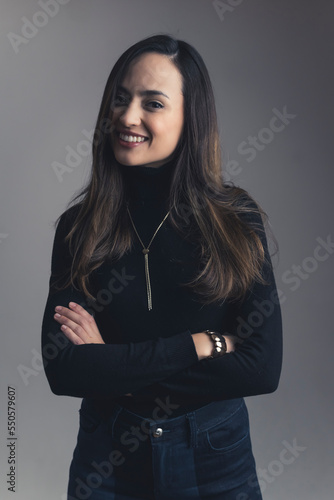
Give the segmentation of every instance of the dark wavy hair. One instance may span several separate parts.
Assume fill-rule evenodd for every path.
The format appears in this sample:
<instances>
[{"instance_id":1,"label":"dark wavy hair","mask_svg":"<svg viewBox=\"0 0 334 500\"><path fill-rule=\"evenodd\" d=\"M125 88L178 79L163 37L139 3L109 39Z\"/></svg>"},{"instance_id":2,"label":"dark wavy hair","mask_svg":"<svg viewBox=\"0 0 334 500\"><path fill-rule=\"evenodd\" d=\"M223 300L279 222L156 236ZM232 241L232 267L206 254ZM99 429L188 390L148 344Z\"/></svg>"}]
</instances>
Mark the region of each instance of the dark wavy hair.
<instances>
[{"instance_id":1,"label":"dark wavy hair","mask_svg":"<svg viewBox=\"0 0 334 500\"><path fill-rule=\"evenodd\" d=\"M71 203L77 206L72 226L65 239L69 244L72 265L67 277L61 288L71 285L81 290L92 299L96 299L89 290L90 274L108 258L118 260L131 248L134 235L126 208L126 192L121 169L114 156L111 140L111 124L113 104L117 90L125 76L130 63L143 54L156 53L168 56L182 76L182 89L184 100L184 129L173 155L175 166L168 199L170 214L169 223L185 237L185 233L195 235L200 247L198 272L192 281L180 285L194 289L203 303L239 299L243 297L254 281L265 282L262 270L265 254L260 235L264 213L244 189L223 183L221 154L214 95L208 71L200 54L189 44L165 34L159 34L140 41L129 48L122 54L113 67L106 83L93 137L93 161L91 175L87 184ZM257 224L247 223L247 213L258 213ZM185 206L187 217L185 221Z\"/></svg>"}]
</instances>

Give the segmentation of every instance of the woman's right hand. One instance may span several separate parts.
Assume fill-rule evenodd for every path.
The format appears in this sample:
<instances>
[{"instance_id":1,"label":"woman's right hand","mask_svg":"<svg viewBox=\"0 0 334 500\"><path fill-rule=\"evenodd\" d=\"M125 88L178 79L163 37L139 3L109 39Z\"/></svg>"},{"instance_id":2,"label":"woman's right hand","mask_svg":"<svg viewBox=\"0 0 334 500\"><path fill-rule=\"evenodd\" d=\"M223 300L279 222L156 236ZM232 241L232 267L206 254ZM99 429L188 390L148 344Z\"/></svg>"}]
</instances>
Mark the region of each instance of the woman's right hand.
<instances>
[{"instance_id":1,"label":"woman's right hand","mask_svg":"<svg viewBox=\"0 0 334 500\"><path fill-rule=\"evenodd\" d=\"M213 343L209 335L204 332L200 332L198 333L192 334L193 342L194 340L195 347L199 360L201 360L211 356L213 348ZM226 353L234 352L235 348L235 340L233 336L229 336L223 335L226 342L227 349Z\"/></svg>"}]
</instances>

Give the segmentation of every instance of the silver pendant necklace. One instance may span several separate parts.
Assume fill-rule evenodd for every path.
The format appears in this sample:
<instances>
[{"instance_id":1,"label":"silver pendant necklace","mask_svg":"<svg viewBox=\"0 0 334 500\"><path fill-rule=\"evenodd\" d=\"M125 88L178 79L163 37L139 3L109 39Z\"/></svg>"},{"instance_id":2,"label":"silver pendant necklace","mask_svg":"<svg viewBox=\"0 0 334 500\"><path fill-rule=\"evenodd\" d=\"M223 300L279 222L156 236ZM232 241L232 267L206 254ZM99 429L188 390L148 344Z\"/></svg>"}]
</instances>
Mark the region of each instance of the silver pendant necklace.
<instances>
[{"instance_id":1,"label":"silver pendant necklace","mask_svg":"<svg viewBox=\"0 0 334 500\"><path fill-rule=\"evenodd\" d=\"M145 270L146 283L147 293L148 306L148 310L152 310L152 297L150 280L148 254L149 256L149 248L151 244L157 233L167 218L170 213L170 211L166 214L162 221L157 228L152 237L149 243L146 248L140 237L135 226L131 215L128 206L127 209L132 225L137 236L143 248L142 252L143 252L144 256Z\"/></svg>"}]
</instances>

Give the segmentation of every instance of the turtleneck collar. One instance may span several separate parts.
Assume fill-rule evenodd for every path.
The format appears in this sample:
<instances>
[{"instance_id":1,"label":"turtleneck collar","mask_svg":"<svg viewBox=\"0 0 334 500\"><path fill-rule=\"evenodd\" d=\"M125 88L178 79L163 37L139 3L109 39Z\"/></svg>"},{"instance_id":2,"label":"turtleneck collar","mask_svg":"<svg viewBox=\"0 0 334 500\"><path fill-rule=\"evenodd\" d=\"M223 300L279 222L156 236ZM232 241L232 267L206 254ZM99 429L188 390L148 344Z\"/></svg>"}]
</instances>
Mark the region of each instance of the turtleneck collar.
<instances>
[{"instance_id":1,"label":"turtleneck collar","mask_svg":"<svg viewBox=\"0 0 334 500\"><path fill-rule=\"evenodd\" d=\"M171 160L158 167L139 166L129 165L119 165L123 175L130 202L143 204L155 202L164 202L168 198L171 181L175 166L175 160Z\"/></svg>"}]
</instances>

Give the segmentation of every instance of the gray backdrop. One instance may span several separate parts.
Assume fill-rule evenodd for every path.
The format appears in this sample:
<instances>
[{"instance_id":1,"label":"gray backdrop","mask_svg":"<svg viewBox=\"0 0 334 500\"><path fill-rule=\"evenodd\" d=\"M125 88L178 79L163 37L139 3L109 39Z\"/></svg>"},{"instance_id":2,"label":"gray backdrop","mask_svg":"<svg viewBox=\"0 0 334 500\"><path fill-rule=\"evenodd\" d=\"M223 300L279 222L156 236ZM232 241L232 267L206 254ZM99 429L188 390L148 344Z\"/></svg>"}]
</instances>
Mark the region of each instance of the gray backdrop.
<instances>
[{"instance_id":1,"label":"gray backdrop","mask_svg":"<svg viewBox=\"0 0 334 500\"><path fill-rule=\"evenodd\" d=\"M330 162L333 144L333 2L316 0L224 0L94 0L1 0L0 28L1 32L1 214L0 237L1 273L1 433L1 498L23 500L60 500L65 498L69 465L77 436L79 399L55 396L51 392L40 363L40 329L48 288L53 231L52 223L87 177L91 160L88 143L97 115L106 79L115 60L128 46L142 38L160 32L168 32L195 45L207 63L215 90L227 177L249 190L269 214L274 232L280 244L280 260L275 259L277 286L281 290L284 325L284 365L279 389L274 394L248 398L253 444L265 500L328 500L332 498L330 485L333 472L332 394L333 322L333 177ZM8 385L16 390L16 495L7 490L8 457L7 402Z\"/></svg>"}]
</instances>

